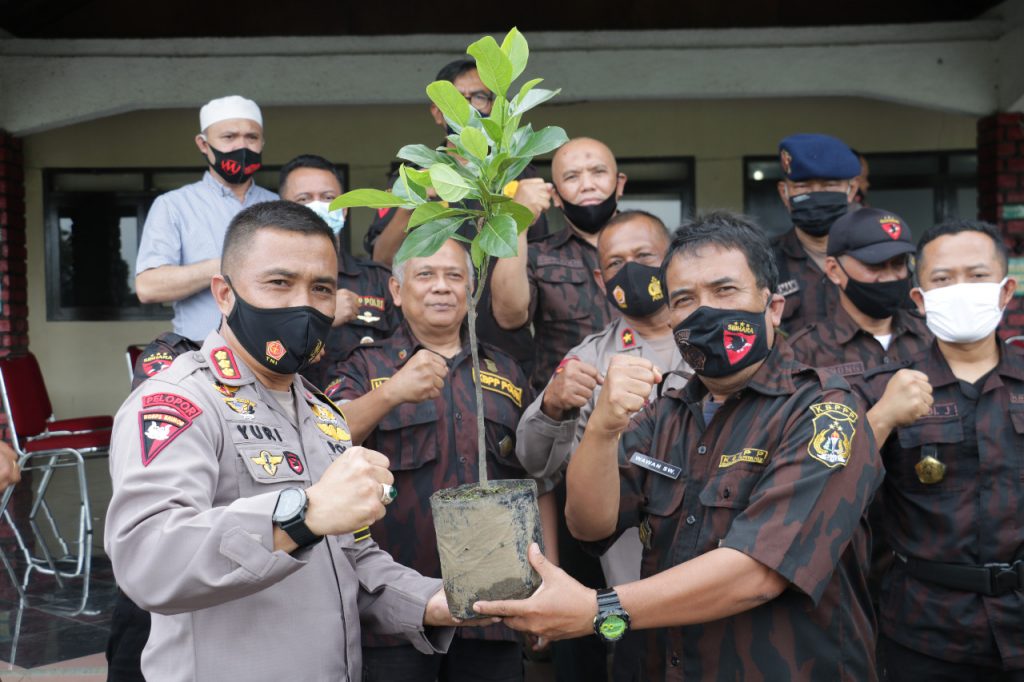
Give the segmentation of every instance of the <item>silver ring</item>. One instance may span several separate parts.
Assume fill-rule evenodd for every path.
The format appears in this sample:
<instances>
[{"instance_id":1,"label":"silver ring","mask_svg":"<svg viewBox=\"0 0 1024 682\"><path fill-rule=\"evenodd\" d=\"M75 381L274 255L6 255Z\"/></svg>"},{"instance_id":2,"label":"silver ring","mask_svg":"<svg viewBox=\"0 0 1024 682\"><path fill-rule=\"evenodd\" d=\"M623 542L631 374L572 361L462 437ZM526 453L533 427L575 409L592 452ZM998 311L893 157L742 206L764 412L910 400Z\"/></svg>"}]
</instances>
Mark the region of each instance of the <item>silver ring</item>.
<instances>
[{"instance_id":1,"label":"silver ring","mask_svg":"<svg viewBox=\"0 0 1024 682\"><path fill-rule=\"evenodd\" d=\"M382 484L382 489L380 499L383 505L388 505L396 498L398 493L396 488L389 484Z\"/></svg>"}]
</instances>

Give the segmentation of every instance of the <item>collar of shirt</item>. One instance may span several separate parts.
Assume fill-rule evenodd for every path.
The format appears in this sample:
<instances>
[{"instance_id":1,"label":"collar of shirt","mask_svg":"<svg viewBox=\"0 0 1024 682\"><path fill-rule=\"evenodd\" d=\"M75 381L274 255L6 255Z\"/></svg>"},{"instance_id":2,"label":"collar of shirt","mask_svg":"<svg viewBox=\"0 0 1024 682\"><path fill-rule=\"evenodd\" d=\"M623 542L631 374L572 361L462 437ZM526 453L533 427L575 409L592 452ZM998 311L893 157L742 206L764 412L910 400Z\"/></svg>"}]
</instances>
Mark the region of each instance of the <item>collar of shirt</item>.
<instances>
[{"instance_id":1,"label":"collar of shirt","mask_svg":"<svg viewBox=\"0 0 1024 682\"><path fill-rule=\"evenodd\" d=\"M214 331L207 336L199 352L219 382L229 386L242 386L250 384L260 384L256 376L244 362L239 360L233 349L218 332ZM305 383L300 374L295 374L291 383L295 393L311 404L315 402L315 395Z\"/></svg>"},{"instance_id":2,"label":"collar of shirt","mask_svg":"<svg viewBox=\"0 0 1024 682\"><path fill-rule=\"evenodd\" d=\"M412 331L407 320L403 318L400 324L391 335L380 344L393 362L396 370L401 369L416 352L425 348ZM471 357L467 323L463 321L460 331L462 346L458 354L452 358L444 358L452 369L465 359ZM479 342L479 355L481 360L492 357L485 344Z\"/></svg>"},{"instance_id":3,"label":"collar of shirt","mask_svg":"<svg viewBox=\"0 0 1024 682\"><path fill-rule=\"evenodd\" d=\"M230 198L238 200L231 189L213 177L211 171L207 170L204 174L202 181L210 190L220 197ZM245 193L243 203L248 200L253 190L256 186L254 179L250 183Z\"/></svg>"},{"instance_id":4,"label":"collar of shirt","mask_svg":"<svg viewBox=\"0 0 1024 682\"><path fill-rule=\"evenodd\" d=\"M874 337L860 327L840 304L836 309L832 319L834 339L839 345L845 345L860 333ZM913 317L909 311L899 310L893 315L891 329L893 343L900 335L909 334L923 337L924 327L923 322L916 324L917 318Z\"/></svg>"},{"instance_id":5,"label":"collar of shirt","mask_svg":"<svg viewBox=\"0 0 1024 682\"><path fill-rule=\"evenodd\" d=\"M998 364L989 374L982 389L983 394L1003 386L1002 377L1024 382L1024 358L1013 350L1005 348L1003 344L997 337L998 346L1000 357ZM938 341L934 339L929 352L923 354L913 368L926 373L933 388L937 388L958 383L959 379L954 375L939 347Z\"/></svg>"},{"instance_id":6,"label":"collar of shirt","mask_svg":"<svg viewBox=\"0 0 1024 682\"><path fill-rule=\"evenodd\" d=\"M583 246L592 249L596 251L596 247L579 235L573 228L566 224L563 230L553 233L548 243L552 247L556 248L566 245L571 239Z\"/></svg>"},{"instance_id":7,"label":"collar of shirt","mask_svg":"<svg viewBox=\"0 0 1024 682\"><path fill-rule=\"evenodd\" d=\"M794 227L780 237L778 242L782 250L785 255L792 258L804 260L809 257L802 244L796 234L796 228Z\"/></svg>"},{"instance_id":8,"label":"collar of shirt","mask_svg":"<svg viewBox=\"0 0 1024 682\"><path fill-rule=\"evenodd\" d=\"M343 248L339 248L338 255L338 273L356 277L360 272L361 268L358 259L349 253Z\"/></svg>"}]
</instances>

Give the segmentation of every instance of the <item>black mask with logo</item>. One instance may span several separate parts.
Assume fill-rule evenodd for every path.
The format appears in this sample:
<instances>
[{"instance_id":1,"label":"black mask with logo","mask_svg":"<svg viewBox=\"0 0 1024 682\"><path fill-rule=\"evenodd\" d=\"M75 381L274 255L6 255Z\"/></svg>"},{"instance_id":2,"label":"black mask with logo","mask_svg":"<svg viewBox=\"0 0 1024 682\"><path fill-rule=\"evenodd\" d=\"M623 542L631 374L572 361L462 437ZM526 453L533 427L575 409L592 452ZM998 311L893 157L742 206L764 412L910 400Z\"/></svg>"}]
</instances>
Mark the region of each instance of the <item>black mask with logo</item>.
<instances>
[{"instance_id":1,"label":"black mask with logo","mask_svg":"<svg viewBox=\"0 0 1024 682\"><path fill-rule=\"evenodd\" d=\"M589 205L577 205L562 199L562 210L567 219L575 226L584 232L590 234L596 234L611 218L617 210L617 199L614 191L610 196L599 204Z\"/></svg>"},{"instance_id":2,"label":"black mask with logo","mask_svg":"<svg viewBox=\"0 0 1024 682\"><path fill-rule=\"evenodd\" d=\"M843 192L822 191L797 195L789 198L792 222L810 236L819 237L827 235L833 223L849 211L847 194Z\"/></svg>"},{"instance_id":3,"label":"black mask with logo","mask_svg":"<svg viewBox=\"0 0 1024 682\"><path fill-rule=\"evenodd\" d=\"M635 261L629 261L616 274L605 282L606 294L608 299L616 308L629 317L638 318L648 317L660 309L665 303L660 277L660 268L643 264Z\"/></svg>"},{"instance_id":4,"label":"black mask with logo","mask_svg":"<svg viewBox=\"0 0 1024 682\"><path fill-rule=\"evenodd\" d=\"M752 312L740 310L722 309L701 306L674 328L674 338L682 356L698 375L715 378L731 375L764 359L769 353L764 312Z\"/></svg>"},{"instance_id":5,"label":"black mask with logo","mask_svg":"<svg viewBox=\"0 0 1024 682\"><path fill-rule=\"evenodd\" d=\"M221 152L212 146L208 145L214 156L214 162L209 164L214 171L228 183L237 185L246 183L262 166L261 154L244 147L228 152Z\"/></svg>"},{"instance_id":6,"label":"black mask with logo","mask_svg":"<svg viewBox=\"0 0 1024 682\"><path fill-rule=\"evenodd\" d=\"M886 319L893 316L896 312L906 305L911 287L911 278L907 278L884 282L861 282L850 277L840 262L840 267L848 278L844 292L856 308L869 317L876 319Z\"/></svg>"},{"instance_id":7,"label":"black mask with logo","mask_svg":"<svg viewBox=\"0 0 1024 682\"><path fill-rule=\"evenodd\" d=\"M293 374L309 367L323 349L333 322L331 317L310 306L302 306L278 308L258 308L244 301L232 286L236 301L234 306L227 318L228 325L245 350L264 367L278 374Z\"/></svg>"}]
</instances>

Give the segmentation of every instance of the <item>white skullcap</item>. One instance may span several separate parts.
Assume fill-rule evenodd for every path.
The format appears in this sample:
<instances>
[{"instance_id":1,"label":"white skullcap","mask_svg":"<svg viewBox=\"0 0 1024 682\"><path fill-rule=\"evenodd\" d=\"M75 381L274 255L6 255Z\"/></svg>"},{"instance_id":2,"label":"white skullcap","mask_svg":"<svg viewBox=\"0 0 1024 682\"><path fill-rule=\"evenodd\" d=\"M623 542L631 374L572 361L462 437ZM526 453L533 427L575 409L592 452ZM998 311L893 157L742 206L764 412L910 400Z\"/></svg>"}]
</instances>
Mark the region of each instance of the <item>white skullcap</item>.
<instances>
[{"instance_id":1,"label":"white skullcap","mask_svg":"<svg viewBox=\"0 0 1024 682\"><path fill-rule=\"evenodd\" d=\"M254 121L262 127L263 123L260 107L253 101L237 95L233 95L211 100L200 109L200 131L205 131L209 126L222 121L233 119L245 119Z\"/></svg>"}]
</instances>

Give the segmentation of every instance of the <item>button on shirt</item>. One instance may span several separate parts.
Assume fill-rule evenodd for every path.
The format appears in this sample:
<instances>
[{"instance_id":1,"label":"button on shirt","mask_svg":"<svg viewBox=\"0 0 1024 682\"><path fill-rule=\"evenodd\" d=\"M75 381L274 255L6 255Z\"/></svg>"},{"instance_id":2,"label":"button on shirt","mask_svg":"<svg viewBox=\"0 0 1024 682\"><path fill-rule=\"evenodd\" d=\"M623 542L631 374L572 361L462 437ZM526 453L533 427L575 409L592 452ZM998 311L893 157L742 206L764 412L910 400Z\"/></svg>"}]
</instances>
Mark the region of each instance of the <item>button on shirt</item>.
<instances>
[{"instance_id":1,"label":"button on shirt","mask_svg":"<svg viewBox=\"0 0 1024 682\"><path fill-rule=\"evenodd\" d=\"M445 651L454 631L446 628L423 628L425 605L442 583L398 564L377 546L367 530L336 536L291 554L274 550L272 515L280 492L288 487L307 487L319 479L334 460L345 457L350 444L347 425L335 407L298 376L282 398L292 409L283 408L276 397L241 363L219 335L213 331L200 351L187 352L131 394L115 417L110 456L113 493L106 520L105 546L119 584L134 601L153 614L152 630L141 659L145 679L171 682L202 680L332 680L359 681L361 670L361 629L403 636L424 654Z\"/></svg>"},{"instance_id":2,"label":"button on shirt","mask_svg":"<svg viewBox=\"0 0 1024 682\"><path fill-rule=\"evenodd\" d=\"M279 199L276 194L252 184L246 193L244 201L240 203L230 189L219 182L207 170L201 181L190 184L157 197L149 211L144 227L136 263L136 274L165 265L182 266L220 257L227 228L232 218L243 209L258 203ZM199 343L219 325L221 314L208 287L184 299L174 302L173 332Z\"/></svg>"},{"instance_id":3,"label":"button on shirt","mask_svg":"<svg viewBox=\"0 0 1024 682\"><path fill-rule=\"evenodd\" d=\"M681 390L666 388L661 398L641 410L621 438L619 453L620 499L616 534L637 525L644 545L642 576L652 576L722 546L742 552L785 578L790 584L778 597L746 611L705 624L650 630L646 635L649 679L670 681L718 679L785 679L827 682L875 680L873 617L865 580L869 558L865 511L884 473L860 402L843 379L796 363L789 348L777 336L775 348L744 389L721 404L710 423L704 425L702 403L707 390L700 381L692 380ZM644 467L637 453L679 467L677 479ZM600 543L589 543L601 551L616 535Z\"/></svg>"},{"instance_id":4,"label":"button on shirt","mask_svg":"<svg viewBox=\"0 0 1024 682\"><path fill-rule=\"evenodd\" d=\"M881 450L886 471L882 495L887 522L884 527L893 548L901 555L933 562L979 566L990 563L1011 563L1024 557L1024 375L1024 356L1017 348L1002 346L998 366L974 385L957 380L936 342L908 366L925 374L933 388L933 405L927 415L894 431ZM910 576L903 561L896 560L883 578L880 603L880 631L903 646L946 661L1024 670L1024 592L1016 590L998 597L952 589ZM940 481L923 484L914 468L923 456L933 456L947 467ZM885 370L869 378L870 399L879 399L892 373Z\"/></svg>"}]
</instances>

